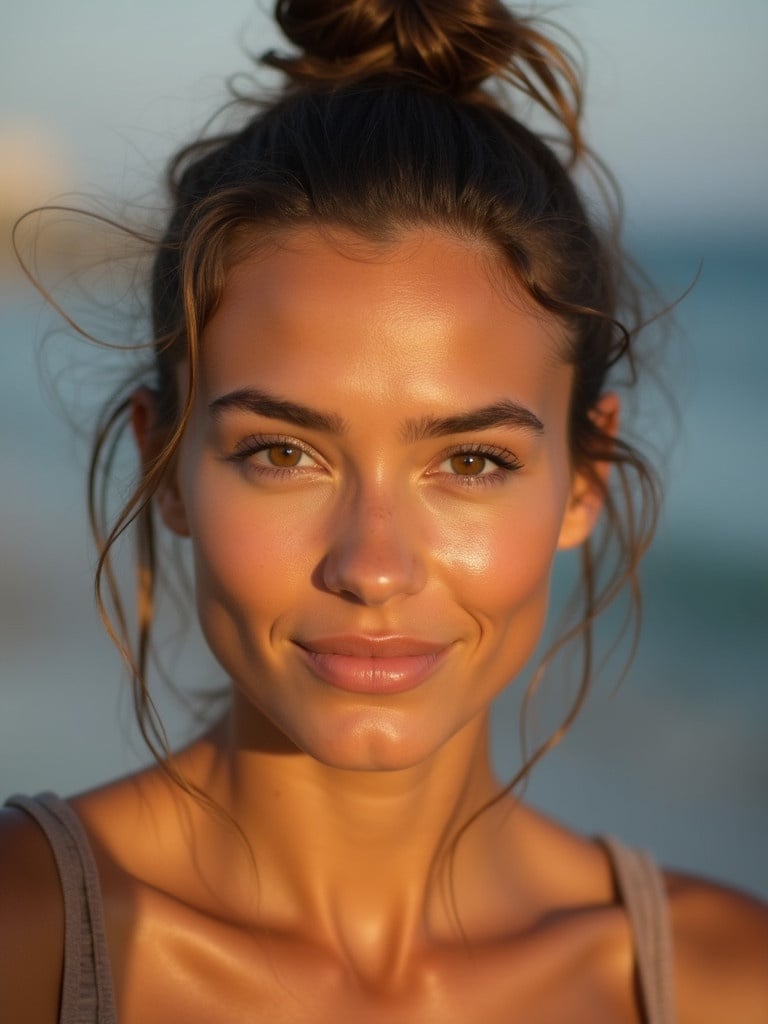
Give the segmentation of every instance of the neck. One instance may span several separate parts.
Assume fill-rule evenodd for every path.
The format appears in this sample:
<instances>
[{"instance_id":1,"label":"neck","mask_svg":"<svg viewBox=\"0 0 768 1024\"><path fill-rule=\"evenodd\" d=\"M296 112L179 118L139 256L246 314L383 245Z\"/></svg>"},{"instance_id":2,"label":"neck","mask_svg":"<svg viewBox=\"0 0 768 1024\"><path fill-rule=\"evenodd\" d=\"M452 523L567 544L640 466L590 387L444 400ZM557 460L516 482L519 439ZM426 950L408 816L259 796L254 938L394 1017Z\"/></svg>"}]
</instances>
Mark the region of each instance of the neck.
<instances>
[{"instance_id":1,"label":"neck","mask_svg":"<svg viewBox=\"0 0 768 1024\"><path fill-rule=\"evenodd\" d=\"M449 893L465 890L462 879L488 878L489 866L482 853L496 844L483 842L483 830L498 828L498 819L486 813L467 831L451 856L452 843L471 816L499 792L489 764L487 715L472 721L424 763L387 773L346 771L324 765L299 751L282 752L266 735L263 743L243 742L236 716L221 724L204 743L205 755L195 772L202 788L233 818L250 844L257 873L259 919L272 919L277 927L300 928L305 935L341 950L364 971L393 971L420 945L442 937L455 939L458 931ZM248 870L242 871L238 888L242 891ZM226 849L233 848L230 833Z\"/></svg>"}]
</instances>

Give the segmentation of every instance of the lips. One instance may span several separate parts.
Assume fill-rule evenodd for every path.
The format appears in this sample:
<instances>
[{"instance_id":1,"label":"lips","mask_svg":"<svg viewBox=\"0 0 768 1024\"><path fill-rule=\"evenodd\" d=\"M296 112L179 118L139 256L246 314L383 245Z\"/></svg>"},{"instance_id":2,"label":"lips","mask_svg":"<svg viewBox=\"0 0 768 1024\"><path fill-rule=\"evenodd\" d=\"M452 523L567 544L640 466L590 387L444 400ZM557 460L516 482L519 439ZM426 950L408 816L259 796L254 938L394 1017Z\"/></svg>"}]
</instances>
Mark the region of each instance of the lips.
<instances>
[{"instance_id":1,"label":"lips","mask_svg":"<svg viewBox=\"0 0 768 1024\"><path fill-rule=\"evenodd\" d=\"M445 659L452 645L404 636L357 636L345 635L295 641L302 658L314 674L325 682L339 689L354 693L395 694L414 689L427 680Z\"/></svg>"}]
</instances>

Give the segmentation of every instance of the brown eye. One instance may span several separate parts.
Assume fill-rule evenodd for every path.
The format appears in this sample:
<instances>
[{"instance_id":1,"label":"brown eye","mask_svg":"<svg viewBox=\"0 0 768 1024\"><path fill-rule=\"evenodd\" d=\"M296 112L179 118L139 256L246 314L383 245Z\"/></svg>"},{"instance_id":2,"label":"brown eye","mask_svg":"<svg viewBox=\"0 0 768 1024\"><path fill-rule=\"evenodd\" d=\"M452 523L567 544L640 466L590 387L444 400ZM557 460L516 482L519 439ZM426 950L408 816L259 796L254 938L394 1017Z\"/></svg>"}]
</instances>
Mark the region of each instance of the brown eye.
<instances>
[{"instance_id":1,"label":"brown eye","mask_svg":"<svg viewBox=\"0 0 768 1024\"><path fill-rule=\"evenodd\" d=\"M273 445L266 449L267 457L271 465L282 468L290 468L298 465L304 453L300 448L286 444L281 445Z\"/></svg>"},{"instance_id":2,"label":"brown eye","mask_svg":"<svg viewBox=\"0 0 768 1024\"><path fill-rule=\"evenodd\" d=\"M476 476L482 474L486 466L487 460L484 456L473 453L467 452L455 455L449 459L451 468L456 475L469 476Z\"/></svg>"}]
</instances>

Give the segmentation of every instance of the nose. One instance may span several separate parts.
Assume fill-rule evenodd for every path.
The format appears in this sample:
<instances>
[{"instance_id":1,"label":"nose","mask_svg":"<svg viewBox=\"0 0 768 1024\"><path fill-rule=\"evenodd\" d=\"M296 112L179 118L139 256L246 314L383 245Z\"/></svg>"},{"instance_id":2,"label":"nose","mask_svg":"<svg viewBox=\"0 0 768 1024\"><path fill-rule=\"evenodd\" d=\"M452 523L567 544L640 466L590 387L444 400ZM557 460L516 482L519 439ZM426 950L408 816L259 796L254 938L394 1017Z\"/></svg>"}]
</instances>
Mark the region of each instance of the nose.
<instances>
[{"instance_id":1,"label":"nose","mask_svg":"<svg viewBox=\"0 0 768 1024\"><path fill-rule=\"evenodd\" d=\"M417 593L426 582L425 553L420 542L415 517L391 500L359 497L351 500L335 519L332 537L322 567L323 583L328 590L369 606L383 605L397 596Z\"/></svg>"}]
</instances>

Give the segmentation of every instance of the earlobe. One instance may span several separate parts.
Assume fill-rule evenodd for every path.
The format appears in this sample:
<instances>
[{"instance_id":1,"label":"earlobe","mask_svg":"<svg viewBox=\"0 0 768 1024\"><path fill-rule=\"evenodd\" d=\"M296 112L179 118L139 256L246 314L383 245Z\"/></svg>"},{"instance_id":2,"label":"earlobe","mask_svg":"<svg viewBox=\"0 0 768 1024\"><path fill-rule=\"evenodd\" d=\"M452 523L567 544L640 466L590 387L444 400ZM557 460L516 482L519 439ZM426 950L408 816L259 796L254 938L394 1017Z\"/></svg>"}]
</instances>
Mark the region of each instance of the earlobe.
<instances>
[{"instance_id":1,"label":"earlobe","mask_svg":"<svg viewBox=\"0 0 768 1024\"><path fill-rule=\"evenodd\" d=\"M560 551L578 546L588 538L596 526L604 504L611 464L611 460L597 458L590 463L588 471L574 471L569 499L562 522L557 546ZM607 393L601 397L590 413L590 417L606 439L616 438L620 417L620 398L614 393Z\"/></svg>"},{"instance_id":2,"label":"earlobe","mask_svg":"<svg viewBox=\"0 0 768 1024\"><path fill-rule=\"evenodd\" d=\"M131 396L131 425L145 475L156 463L162 453L165 441L165 432L158 428L158 394L147 387L140 387ZM153 501L162 520L167 527L179 536L189 536L189 530L184 504L179 490L177 477L172 464L166 470L153 496Z\"/></svg>"},{"instance_id":3,"label":"earlobe","mask_svg":"<svg viewBox=\"0 0 768 1024\"><path fill-rule=\"evenodd\" d=\"M604 501L603 492L596 484L596 480L592 480L581 474L574 476L572 489L561 527L557 545L558 550L566 550L579 546L588 538L597 524Z\"/></svg>"}]
</instances>

